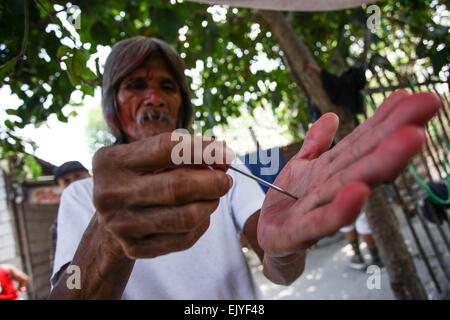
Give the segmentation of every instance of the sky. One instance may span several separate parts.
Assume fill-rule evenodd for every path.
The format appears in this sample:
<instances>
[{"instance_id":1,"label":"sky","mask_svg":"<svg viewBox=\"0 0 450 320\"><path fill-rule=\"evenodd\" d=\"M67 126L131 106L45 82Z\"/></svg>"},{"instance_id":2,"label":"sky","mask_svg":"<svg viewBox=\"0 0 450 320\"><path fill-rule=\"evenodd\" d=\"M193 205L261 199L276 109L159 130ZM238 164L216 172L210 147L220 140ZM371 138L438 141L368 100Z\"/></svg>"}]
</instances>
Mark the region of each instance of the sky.
<instances>
[{"instance_id":1,"label":"sky","mask_svg":"<svg viewBox=\"0 0 450 320\"><path fill-rule=\"evenodd\" d=\"M55 115L51 115L46 123L37 128L32 125L28 125L24 129L16 130L17 135L25 139L33 140L38 146L37 150L33 153L31 148L27 150L36 156L55 165L61 165L63 162L76 160L81 162L86 168L91 169L91 157L88 146L88 142L86 133L87 115L91 107L100 107L100 95L97 91L95 97L87 97L85 100L85 106L79 107L66 106L64 110L65 114L77 109L78 115L74 117L70 117L68 123L59 122ZM6 116L4 111L9 108L14 108L21 104L17 96L11 94L9 87L5 86L0 89L0 119Z\"/></svg>"}]
</instances>

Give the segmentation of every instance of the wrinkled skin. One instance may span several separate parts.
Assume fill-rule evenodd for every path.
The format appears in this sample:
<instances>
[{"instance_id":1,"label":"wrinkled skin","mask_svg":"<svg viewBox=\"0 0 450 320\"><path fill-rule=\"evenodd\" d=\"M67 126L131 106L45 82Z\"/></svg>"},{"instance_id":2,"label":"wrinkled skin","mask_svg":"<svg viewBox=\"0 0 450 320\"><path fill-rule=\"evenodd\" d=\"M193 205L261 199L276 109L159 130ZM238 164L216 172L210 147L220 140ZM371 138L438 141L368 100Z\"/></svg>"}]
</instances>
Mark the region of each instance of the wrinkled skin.
<instances>
[{"instance_id":1,"label":"wrinkled skin","mask_svg":"<svg viewBox=\"0 0 450 320\"><path fill-rule=\"evenodd\" d=\"M209 227L210 217L219 204L219 198L227 193L232 185L232 178L225 173L224 165L214 166L217 170L199 169L194 166L174 166L171 161L171 150L178 142L171 139L171 133L163 133L137 142L105 148L96 153L93 161L94 183L94 201L101 229L106 231L107 243L113 260L124 255L129 259L144 258L151 258L168 253L187 249L192 246ZM202 137L196 137L203 149L213 143L219 148L226 150L226 144L216 141L204 141ZM222 164L227 162L227 154L224 150ZM190 144L193 148L194 138Z\"/></svg>"},{"instance_id":2,"label":"wrinkled skin","mask_svg":"<svg viewBox=\"0 0 450 320\"><path fill-rule=\"evenodd\" d=\"M298 201L273 190L268 192L262 208L258 224L258 241L267 256L282 258L304 250L323 237L331 235L342 227L355 221L370 193L371 188L394 178L406 166L408 162L421 148L425 141L424 124L439 110L440 100L436 95L429 93L419 93L411 95L403 89L394 93L384 101L372 118L366 121L334 147L328 151L338 126L338 117L331 113L323 115L311 128L300 151L288 162L274 183L298 197Z\"/></svg>"},{"instance_id":3,"label":"wrinkled skin","mask_svg":"<svg viewBox=\"0 0 450 320\"><path fill-rule=\"evenodd\" d=\"M176 120L178 117L182 100L179 87L171 73L168 65L162 57L157 56L152 59L144 63L134 71L124 78L121 82L116 96L116 100L119 106L119 117L122 127L130 142L141 140L164 132L169 132L176 129ZM141 123L137 120L144 112L148 112L157 117L161 112L167 116L164 121L159 120L147 121Z\"/></svg>"}]
</instances>

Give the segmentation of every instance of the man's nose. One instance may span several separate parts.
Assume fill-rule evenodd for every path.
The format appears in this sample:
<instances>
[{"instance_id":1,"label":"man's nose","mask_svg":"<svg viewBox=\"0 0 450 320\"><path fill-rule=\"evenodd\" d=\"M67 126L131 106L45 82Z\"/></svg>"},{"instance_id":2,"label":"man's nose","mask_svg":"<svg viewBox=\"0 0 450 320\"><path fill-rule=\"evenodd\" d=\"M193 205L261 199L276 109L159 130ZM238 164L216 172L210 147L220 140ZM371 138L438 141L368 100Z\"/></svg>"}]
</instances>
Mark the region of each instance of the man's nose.
<instances>
[{"instance_id":1,"label":"man's nose","mask_svg":"<svg viewBox=\"0 0 450 320\"><path fill-rule=\"evenodd\" d=\"M162 97L159 91L159 90L152 88L148 88L145 93L144 103L146 106L159 107L164 107L165 105L164 99Z\"/></svg>"}]
</instances>

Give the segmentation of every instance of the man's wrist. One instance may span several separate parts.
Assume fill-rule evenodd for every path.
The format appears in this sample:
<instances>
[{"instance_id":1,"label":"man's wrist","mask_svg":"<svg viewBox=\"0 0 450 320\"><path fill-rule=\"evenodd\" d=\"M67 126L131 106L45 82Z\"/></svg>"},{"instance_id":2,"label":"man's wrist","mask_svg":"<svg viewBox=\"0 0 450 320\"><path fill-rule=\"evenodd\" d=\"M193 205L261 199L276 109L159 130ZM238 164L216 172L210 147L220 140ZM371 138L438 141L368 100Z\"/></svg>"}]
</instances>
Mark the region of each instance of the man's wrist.
<instances>
[{"instance_id":1,"label":"man's wrist","mask_svg":"<svg viewBox=\"0 0 450 320\"><path fill-rule=\"evenodd\" d=\"M289 285L299 277L303 272L305 264L306 254L306 250L302 250L301 252L296 253L281 257L272 257L264 254L263 265L263 273L268 279L277 284L284 285Z\"/></svg>"},{"instance_id":2,"label":"man's wrist","mask_svg":"<svg viewBox=\"0 0 450 320\"><path fill-rule=\"evenodd\" d=\"M128 258L125 254L120 244L108 230L104 226L100 224L99 219L98 212L96 212L94 217L86 231L87 232L91 232L96 245L96 252L98 272L102 279L106 274L111 272L111 269L129 264L130 263L134 263L134 260ZM92 237L87 237L88 239Z\"/></svg>"},{"instance_id":3,"label":"man's wrist","mask_svg":"<svg viewBox=\"0 0 450 320\"><path fill-rule=\"evenodd\" d=\"M51 294L50 299L120 299L127 283L132 270L134 266L135 260L129 259L124 253L119 243L98 221L98 213L95 213L83 236L73 259L70 265L78 267L79 277L79 290L68 290L67 283L69 274L62 272L58 277L58 282Z\"/></svg>"},{"instance_id":4,"label":"man's wrist","mask_svg":"<svg viewBox=\"0 0 450 320\"><path fill-rule=\"evenodd\" d=\"M303 251L299 253L295 253L284 256L278 257L274 257L266 255L264 256L264 260L268 259L267 260L268 263L272 263L276 265L287 265L292 263L301 257L303 253Z\"/></svg>"}]
</instances>

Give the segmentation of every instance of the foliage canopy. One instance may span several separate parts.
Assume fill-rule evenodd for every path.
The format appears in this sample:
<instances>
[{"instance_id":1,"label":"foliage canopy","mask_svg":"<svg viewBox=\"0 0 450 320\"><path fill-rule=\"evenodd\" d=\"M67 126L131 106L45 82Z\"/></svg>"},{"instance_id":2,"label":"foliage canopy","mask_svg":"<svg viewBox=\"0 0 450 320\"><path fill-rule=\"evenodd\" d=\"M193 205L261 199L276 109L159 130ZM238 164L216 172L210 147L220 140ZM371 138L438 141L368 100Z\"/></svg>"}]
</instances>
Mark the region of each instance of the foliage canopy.
<instances>
[{"instance_id":1,"label":"foliage canopy","mask_svg":"<svg viewBox=\"0 0 450 320\"><path fill-rule=\"evenodd\" d=\"M260 24L255 10L206 5L189 2L157 0L106 1L94 0L65 1L25 0L8 0L0 2L0 86L8 86L23 102L18 108L5 108L7 116L0 124L0 157L7 158L24 152L24 142L13 132L17 128L22 128L29 124L38 125L46 121L51 114L55 114L59 120L65 122L77 113L64 114L63 107L74 102L70 99L74 91L81 91L83 95L94 95L94 89L100 85L102 66L96 54L100 46L110 46L122 39L137 35L143 35L161 38L171 43L184 59L187 69L198 70L188 74L196 108L196 119L205 122L204 130L219 124L225 124L233 117L239 116L243 106L251 113L260 106L271 106L280 125L288 125L295 137L298 123L306 124L311 120L305 105L305 98L300 95L283 62L283 53L267 28ZM417 61L425 67L432 66L434 78L447 73L450 53L448 25L432 19L442 10L446 10L445 4L435 0L414 1L398 0L377 2L389 27L391 40L406 60ZM286 17L302 41L310 49L319 67L341 74L348 66L361 63L363 53L367 16L365 7L331 12L286 12ZM382 32L371 33L369 62L393 70L392 61L385 59L387 46ZM79 29L71 29L65 20L74 18L78 14L75 5L81 10ZM89 61L94 61L91 68L86 67ZM23 165L25 157L17 165ZM256 61L265 61L262 65Z\"/></svg>"}]
</instances>

